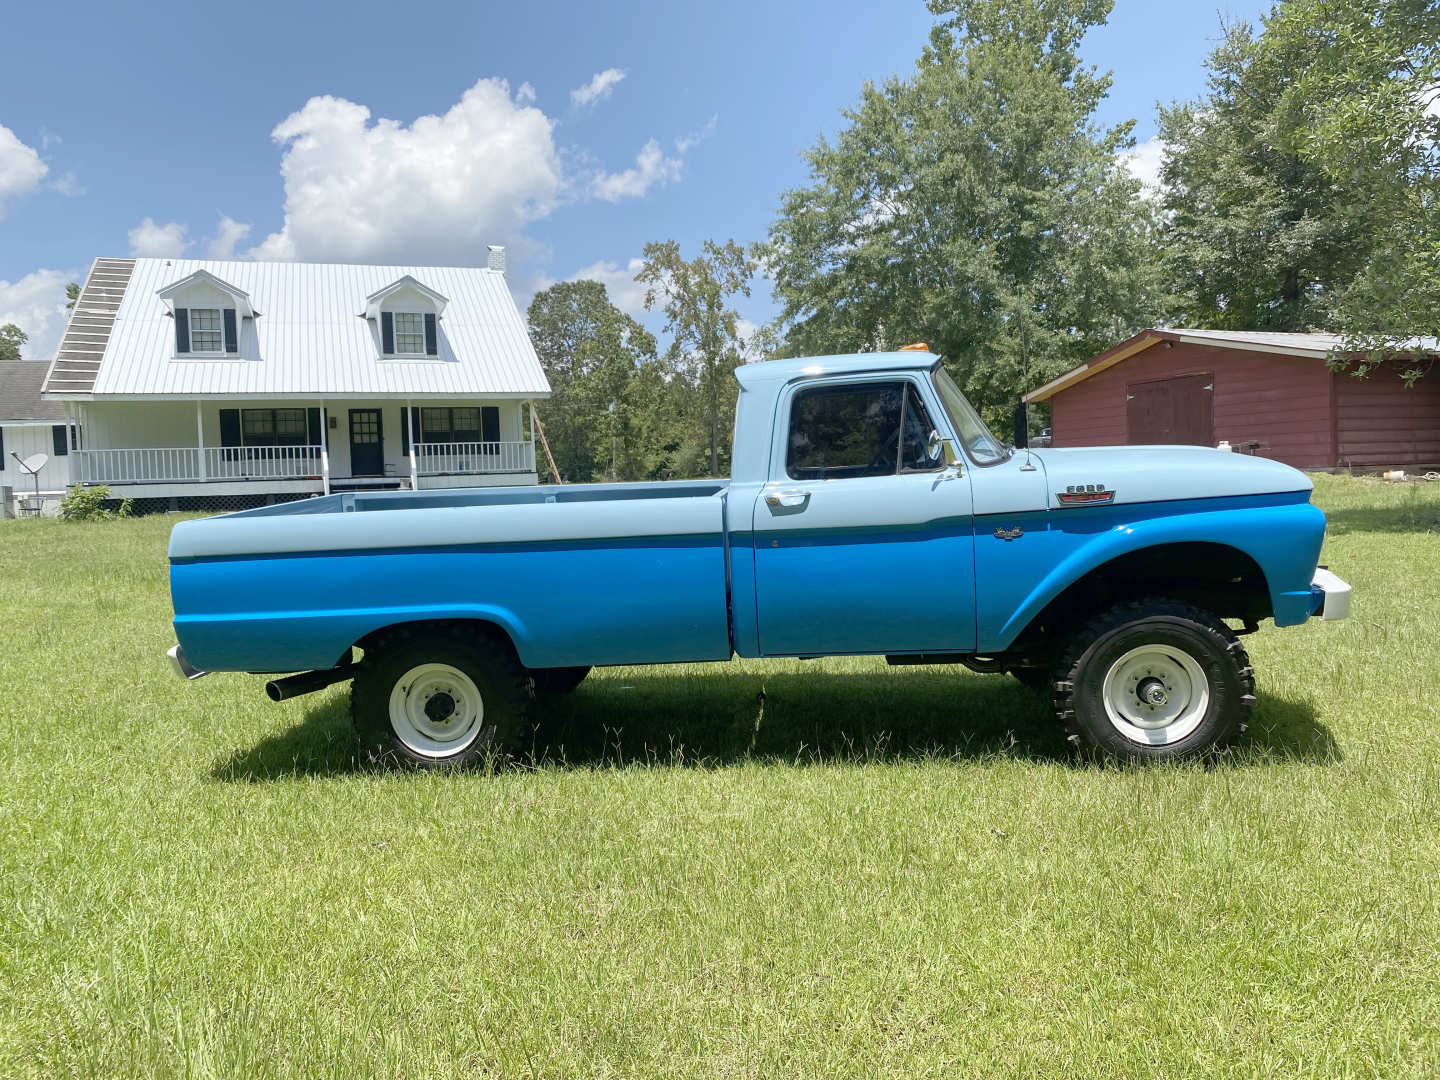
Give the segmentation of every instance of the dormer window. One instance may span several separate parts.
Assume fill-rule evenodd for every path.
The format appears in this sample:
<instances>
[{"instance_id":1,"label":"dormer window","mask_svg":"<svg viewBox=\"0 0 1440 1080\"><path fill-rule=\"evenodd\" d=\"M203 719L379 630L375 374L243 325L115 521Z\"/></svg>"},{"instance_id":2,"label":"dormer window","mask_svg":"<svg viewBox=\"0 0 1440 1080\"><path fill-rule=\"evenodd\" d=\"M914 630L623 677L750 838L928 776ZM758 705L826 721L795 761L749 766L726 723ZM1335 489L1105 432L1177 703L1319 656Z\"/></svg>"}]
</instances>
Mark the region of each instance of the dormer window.
<instances>
[{"instance_id":1,"label":"dormer window","mask_svg":"<svg viewBox=\"0 0 1440 1080\"><path fill-rule=\"evenodd\" d=\"M172 309L175 331L175 354L177 358L236 358L240 351L241 319L254 319L258 313L253 308L246 293L201 270L159 291L159 296Z\"/></svg>"},{"instance_id":2,"label":"dormer window","mask_svg":"<svg viewBox=\"0 0 1440 1080\"><path fill-rule=\"evenodd\" d=\"M410 276L406 275L368 297L364 316L377 322L381 358L429 360L440 356L439 319L447 302L446 298Z\"/></svg>"},{"instance_id":3,"label":"dormer window","mask_svg":"<svg viewBox=\"0 0 1440 1080\"><path fill-rule=\"evenodd\" d=\"M176 341L176 352L180 355L219 355L238 352L236 308L176 308L175 313Z\"/></svg>"}]
</instances>

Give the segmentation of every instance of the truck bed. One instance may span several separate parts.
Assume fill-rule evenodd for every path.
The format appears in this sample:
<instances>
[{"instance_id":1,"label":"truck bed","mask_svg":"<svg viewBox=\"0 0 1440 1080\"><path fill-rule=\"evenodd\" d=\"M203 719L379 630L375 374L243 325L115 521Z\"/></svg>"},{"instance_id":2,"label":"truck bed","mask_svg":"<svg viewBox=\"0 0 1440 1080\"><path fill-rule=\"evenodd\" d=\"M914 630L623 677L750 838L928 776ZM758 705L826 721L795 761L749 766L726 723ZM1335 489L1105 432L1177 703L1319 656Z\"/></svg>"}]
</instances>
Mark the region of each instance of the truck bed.
<instances>
[{"instance_id":1,"label":"truck bed","mask_svg":"<svg viewBox=\"0 0 1440 1080\"><path fill-rule=\"evenodd\" d=\"M730 656L723 481L629 484L337 494L181 523L171 532L170 557L176 635L191 663L206 670L291 671L331 667L365 634L397 622L484 618L506 629L527 667L726 659Z\"/></svg>"}]
</instances>

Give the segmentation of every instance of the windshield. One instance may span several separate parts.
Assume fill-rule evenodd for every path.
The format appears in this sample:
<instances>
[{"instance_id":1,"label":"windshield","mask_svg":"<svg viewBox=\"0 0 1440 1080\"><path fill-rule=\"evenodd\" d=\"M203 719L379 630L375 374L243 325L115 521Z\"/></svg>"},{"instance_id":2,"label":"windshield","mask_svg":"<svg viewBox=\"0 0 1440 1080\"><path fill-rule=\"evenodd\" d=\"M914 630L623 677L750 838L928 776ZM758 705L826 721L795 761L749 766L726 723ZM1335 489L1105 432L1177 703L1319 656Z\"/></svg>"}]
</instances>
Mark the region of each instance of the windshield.
<instances>
[{"instance_id":1,"label":"windshield","mask_svg":"<svg viewBox=\"0 0 1440 1080\"><path fill-rule=\"evenodd\" d=\"M1011 451L992 434L951 377L943 368L937 367L933 373L934 384L939 394L942 404L967 452L977 464L986 465L1005 460Z\"/></svg>"}]
</instances>

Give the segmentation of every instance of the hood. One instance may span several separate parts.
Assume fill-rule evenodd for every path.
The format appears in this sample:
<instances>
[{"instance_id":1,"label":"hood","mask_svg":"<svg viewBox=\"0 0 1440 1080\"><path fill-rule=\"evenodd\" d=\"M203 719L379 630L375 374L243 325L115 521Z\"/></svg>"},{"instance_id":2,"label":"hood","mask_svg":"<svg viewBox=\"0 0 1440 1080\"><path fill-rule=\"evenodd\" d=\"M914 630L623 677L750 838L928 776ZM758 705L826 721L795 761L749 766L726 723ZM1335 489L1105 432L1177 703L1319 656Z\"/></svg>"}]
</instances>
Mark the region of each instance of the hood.
<instances>
[{"instance_id":1,"label":"hood","mask_svg":"<svg viewBox=\"0 0 1440 1080\"><path fill-rule=\"evenodd\" d=\"M1313 483L1303 472L1277 461L1205 447L1152 445L1096 447L1066 449L1048 448L1028 451L1044 463L1049 505L1057 507L1056 492L1064 492L1069 485L1096 485L1115 492L1114 504L1311 491Z\"/></svg>"}]
</instances>

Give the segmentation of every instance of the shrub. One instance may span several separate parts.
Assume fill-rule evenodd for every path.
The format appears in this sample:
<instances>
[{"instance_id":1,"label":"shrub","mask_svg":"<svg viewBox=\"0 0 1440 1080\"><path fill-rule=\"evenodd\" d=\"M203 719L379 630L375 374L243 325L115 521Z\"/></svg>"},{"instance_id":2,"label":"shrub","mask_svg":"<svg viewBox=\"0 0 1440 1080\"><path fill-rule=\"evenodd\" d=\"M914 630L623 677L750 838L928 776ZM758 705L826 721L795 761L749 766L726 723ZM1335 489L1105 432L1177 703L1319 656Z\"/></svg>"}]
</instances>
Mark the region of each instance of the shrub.
<instances>
[{"instance_id":1,"label":"shrub","mask_svg":"<svg viewBox=\"0 0 1440 1080\"><path fill-rule=\"evenodd\" d=\"M71 521L90 520L110 520L131 516L132 500L124 497L116 509L107 509L104 504L112 499L108 485L98 485L87 488L77 484L70 488L60 504L59 515L62 519Z\"/></svg>"}]
</instances>

